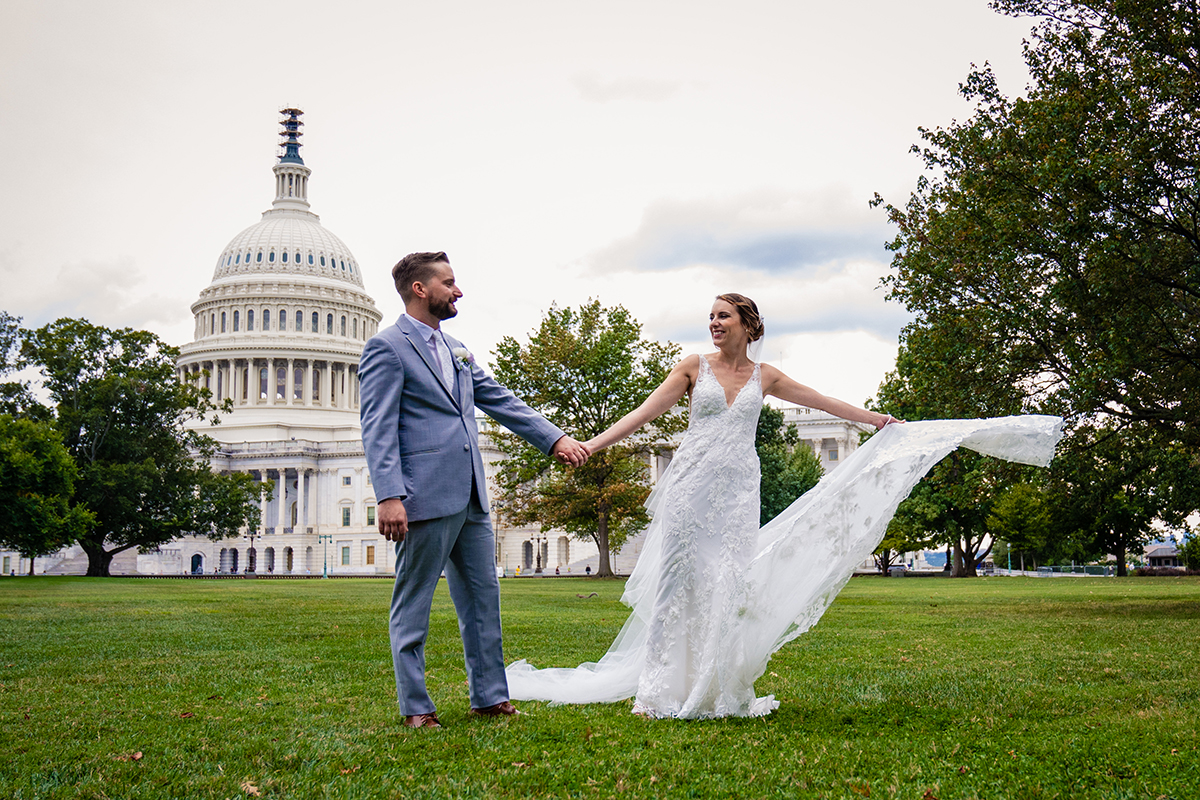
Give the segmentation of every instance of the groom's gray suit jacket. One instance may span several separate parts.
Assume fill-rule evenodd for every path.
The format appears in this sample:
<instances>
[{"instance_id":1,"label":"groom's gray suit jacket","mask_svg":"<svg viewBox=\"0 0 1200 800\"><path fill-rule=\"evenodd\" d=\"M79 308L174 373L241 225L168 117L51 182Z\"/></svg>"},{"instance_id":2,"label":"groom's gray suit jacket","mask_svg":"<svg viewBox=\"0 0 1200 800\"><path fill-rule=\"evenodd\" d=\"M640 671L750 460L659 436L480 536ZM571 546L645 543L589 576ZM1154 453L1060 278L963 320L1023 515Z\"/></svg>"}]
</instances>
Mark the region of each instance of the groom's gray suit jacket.
<instances>
[{"instance_id":1,"label":"groom's gray suit jacket","mask_svg":"<svg viewBox=\"0 0 1200 800\"><path fill-rule=\"evenodd\" d=\"M384 329L366 343L359 365L362 435L376 499L402 498L409 522L452 516L467 507L473 486L483 511L489 509L484 468L479 448L475 407L546 453L565 434L478 367L454 356L455 388L447 387L425 341L421 339L407 316L401 316L395 325ZM445 338L452 352L464 346L448 334Z\"/></svg>"}]
</instances>

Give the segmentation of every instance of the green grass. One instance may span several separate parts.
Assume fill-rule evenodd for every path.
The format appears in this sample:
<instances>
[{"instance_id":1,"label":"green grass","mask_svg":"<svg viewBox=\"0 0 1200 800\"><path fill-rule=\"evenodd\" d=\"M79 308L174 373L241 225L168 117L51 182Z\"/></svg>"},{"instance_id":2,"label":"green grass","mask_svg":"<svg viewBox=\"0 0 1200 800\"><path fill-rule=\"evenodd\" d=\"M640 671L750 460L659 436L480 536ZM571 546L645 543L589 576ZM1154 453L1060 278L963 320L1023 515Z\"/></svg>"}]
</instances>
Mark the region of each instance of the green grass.
<instances>
[{"instance_id":1,"label":"green grass","mask_svg":"<svg viewBox=\"0 0 1200 800\"><path fill-rule=\"evenodd\" d=\"M764 719L687 722L645 720L630 714L630 703L576 707L523 703L524 716L501 720L470 720L458 632L444 584L439 588L428 654L430 686L446 729L410 731L399 726L385 625L389 580L280 581L180 581L0 578L0 798L315 797L358 798L537 797L1124 798L1194 798L1200 796L1200 579L855 579L815 629L778 653L757 688L783 702L779 711ZM503 581L506 656L559 667L599 657L625 618L618 581L548 579Z\"/></svg>"}]
</instances>

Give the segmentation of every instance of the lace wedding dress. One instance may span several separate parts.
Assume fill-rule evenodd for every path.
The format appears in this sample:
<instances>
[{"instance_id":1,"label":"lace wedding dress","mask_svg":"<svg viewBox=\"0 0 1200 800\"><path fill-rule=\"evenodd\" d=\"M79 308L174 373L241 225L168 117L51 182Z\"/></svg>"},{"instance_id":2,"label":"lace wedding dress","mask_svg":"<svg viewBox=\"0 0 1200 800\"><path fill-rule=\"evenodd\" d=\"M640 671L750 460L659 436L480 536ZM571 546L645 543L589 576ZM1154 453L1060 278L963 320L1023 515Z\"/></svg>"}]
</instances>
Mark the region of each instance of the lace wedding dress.
<instances>
[{"instance_id":1,"label":"lace wedding dress","mask_svg":"<svg viewBox=\"0 0 1200 800\"><path fill-rule=\"evenodd\" d=\"M731 403L702 356L685 439L647 504L653 516L642 554L621 599L633 612L601 661L572 668L536 669L522 659L506 668L511 698L566 703L616 702L635 695L634 711L657 717L700 718L765 715L779 705L772 696L756 697L753 685L776 650L814 625L855 570L878 545L898 504L933 465L958 446L1022 463L1046 466L1061 435L1061 419L1045 416L918 422L887 426L775 519L759 529L759 466L753 443L762 400L759 366Z\"/></svg>"}]
</instances>

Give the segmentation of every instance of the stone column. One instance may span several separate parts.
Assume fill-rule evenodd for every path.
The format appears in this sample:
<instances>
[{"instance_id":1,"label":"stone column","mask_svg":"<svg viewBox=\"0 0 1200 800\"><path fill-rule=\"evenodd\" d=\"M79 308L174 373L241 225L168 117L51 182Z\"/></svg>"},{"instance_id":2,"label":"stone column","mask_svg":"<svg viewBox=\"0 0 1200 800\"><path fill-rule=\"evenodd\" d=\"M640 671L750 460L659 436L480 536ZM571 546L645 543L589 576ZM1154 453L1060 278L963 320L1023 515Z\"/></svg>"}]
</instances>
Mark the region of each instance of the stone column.
<instances>
[{"instance_id":1,"label":"stone column","mask_svg":"<svg viewBox=\"0 0 1200 800\"><path fill-rule=\"evenodd\" d=\"M278 471L279 473L277 498L278 496L278 507L276 533L282 534L287 522L286 511L286 467L280 467Z\"/></svg>"},{"instance_id":2,"label":"stone column","mask_svg":"<svg viewBox=\"0 0 1200 800\"><path fill-rule=\"evenodd\" d=\"M305 490L305 478L306 470L301 467L297 467L297 520L294 529L294 533L302 533L306 530L307 509L306 505L307 501Z\"/></svg>"},{"instance_id":3,"label":"stone column","mask_svg":"<svg viewBox=\"0 0 1200 800\"><path fill-rule=\"evenodd\" d=\"M320 402L317 404L323 407L332 407L331 401L333 386L333 379L332 362L327 359L324 363Z\"/></svg>"},{"instance_id":4,"label":"stone column","mask_svg":"<svg viewBox=\"0 0 1200 800\"><path fill-rule=\"evenodd\" d=\"M307 359L303 369L302 402L305 407L310 407L312 404L312 380L313 360Z\"/></svg>"},{"instance_id":5,"label":"stone column","mask_svg":"<svg viewBox=\"0 0 1200 800\"><path fill-rule=\"evenodd\" d=\"M275 360L272 356L266 359L267 378L266 385L266 401L268 406L274 406L276 403L276 384L277 378L275 372Z\"/></svg>"},{"instance_id":6,"label":"stone column","mask_svg":"<svg viewBox=\"0 0 1200 800\"><path fill-rule=\"evenodd\" d=\"M259 526L260 532L264 532L267 525L268 517L268 505L265 495L261 495L260 500L260 522ZM264 469L260 469L260 490L265 488L265 484L267 480L267 471Z\"/></svg>"},{"instance_id":7,"label":"stone column","mask_svg":"<svg viewBox=\"0 0 1200 800\"><path fill-rule=\"evenodd\" d=\"M285 390L286 406L294 406L294 358L287 358L287 371L284 384Z\"/></svg>"}]
</instances>

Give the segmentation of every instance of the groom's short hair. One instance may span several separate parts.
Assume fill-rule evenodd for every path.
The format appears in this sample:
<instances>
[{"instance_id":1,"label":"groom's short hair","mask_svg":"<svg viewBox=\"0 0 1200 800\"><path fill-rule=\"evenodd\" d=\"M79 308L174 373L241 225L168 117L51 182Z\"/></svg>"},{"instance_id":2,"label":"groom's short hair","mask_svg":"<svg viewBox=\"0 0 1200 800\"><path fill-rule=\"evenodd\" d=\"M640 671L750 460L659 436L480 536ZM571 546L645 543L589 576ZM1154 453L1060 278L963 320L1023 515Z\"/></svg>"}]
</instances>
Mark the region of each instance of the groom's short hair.
<instances>
[{"instance_id":1,"label":"groom's short hair","mask_svg":"<svg viewBox=\"0 0 1200 800\"><path fill-rule=\"evenodd\" d=\"M449 259L444 251L410 253L400 260L392 269L392 275L398 292L406 304L413 298L412 285L417 282L428 283L436 271L435 265L439 263L449 264Z\"/></svg>"}]
</instances>

